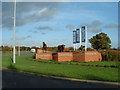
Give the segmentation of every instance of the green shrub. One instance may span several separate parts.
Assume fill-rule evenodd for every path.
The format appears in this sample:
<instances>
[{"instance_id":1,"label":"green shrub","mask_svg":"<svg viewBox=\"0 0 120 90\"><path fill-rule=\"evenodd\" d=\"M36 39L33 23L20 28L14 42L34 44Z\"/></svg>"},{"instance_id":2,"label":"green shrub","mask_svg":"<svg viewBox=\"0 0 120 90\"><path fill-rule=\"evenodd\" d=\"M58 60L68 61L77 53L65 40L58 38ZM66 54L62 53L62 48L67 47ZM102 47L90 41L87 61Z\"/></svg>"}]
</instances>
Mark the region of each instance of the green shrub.
<instances>
[{"instance_id":1,"label":"green shrub","mask_svg":"<svg viewBox=\"0 0 120 90\"><path fill-rule=\"evenodd\" d=\"M120 51L116 50L108 50L104 51L100 51L101 55L102 55L102 59L106 61L120 61L120 57L119 59L120 55Z\"/></svg>"}]
</instances>

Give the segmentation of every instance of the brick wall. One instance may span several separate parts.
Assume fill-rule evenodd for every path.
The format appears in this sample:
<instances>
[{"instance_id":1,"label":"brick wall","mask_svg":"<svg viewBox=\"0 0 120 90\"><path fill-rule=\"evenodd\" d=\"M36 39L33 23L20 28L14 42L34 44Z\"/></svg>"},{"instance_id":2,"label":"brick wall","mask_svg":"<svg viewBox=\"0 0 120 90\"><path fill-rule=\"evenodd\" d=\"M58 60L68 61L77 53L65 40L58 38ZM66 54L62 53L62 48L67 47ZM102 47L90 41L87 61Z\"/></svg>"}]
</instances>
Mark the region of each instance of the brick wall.
<instances>
[{"instance_id":1,"label":"brick wall","mask_svg":"<svg viewBox=\"0 0 120 90\"><path fill-rule=\"evenodd\" d=\"M53 60L60 61L58 62L68 61L72 61L73 59L73 53L71 52L57 52L59 53L54 53L53 56Z\"/></svg>"},{"instance_id":2,"label":"brick wall","mask_svg":"<svg viewBox=\"0 0 120 90\"><path fill-rule=\"evenodd\" d=\"M76 61L85 62L85 55L84 54L86 53L82 52L74 52L73 55L73 61Z\"/></svg>"},{"instance_id":3,"label":"brick wall","mask_svg":"<svg viewBox=\"0 0 120 90\"><path fill-rule=\"evenodd\" d=\"M102 61L102 57L100 53L96 51L86 51L85 54L86 52L85 58L85 62L96 61ZM91 53L91 55L86 55L90 53Z\"/></svg>"},{"instance_id":4,"label":"brick wall","mask_svg":"<svg viewBox=\"0 0 120 90\"><path fill-rule=\"evenodd\" d=\"M102 61L102 58L100 53L96 51L87 51L83 52L79 52L73 53L73 61L87 62L94 61Z\"/></svg>"},{"instance_id":5,"label":"brick wall","mask_svg":"<svg viewBox=\"0 0 120 90\"><path fill-rule=\"evenodd\" d=\"M39 49L37 49L37 53L43 53L43 50ZM52 52L51 51L47 51L46 49L46 53Z\"/></svg>"},{"instance_id":6,"label":"brick wall","mask_svg":"<svg viewBox=\"0 0 120 90\"><path fill-rule=\"evenodd\" d=\"M52 53L36 53L35 56L36 59L41 59L52 60L53 58L52 57Z\"/></svg>"},{"instance_id":7,"label":"brick wall","mask_svg":"<svg viewBox=\"0 0 120 90\"><path fill-rule=\"evenodd\" d=\"M61 62L68 61L76 61L83 62L98 61L102 61L102 57L100 53L96 51L87 51L83 52L73 52L75 53L69 52L65 52L51 53L39 53L35 54L36 59L40 59L53 60Z\"/></svg>"},{"instance_id":8,"label":"brick wall","mask_svg":"<svg viewBox=\"0 0 120 90\"><path fill-rule=\"evenodd\" d=\"M39 49L37 49L37 53L43 53L43 50Z\"/></svg>"},{"instance_id":9,"label":"brick wall","mask_svg":"<svg viewBox=\"0 0 120 90\"><path fill-rule=\"evenodd\" d=\"M53 60L58 61L58 54L56 53L54 53L52 54Z\"/></svg>"}]
</instances>

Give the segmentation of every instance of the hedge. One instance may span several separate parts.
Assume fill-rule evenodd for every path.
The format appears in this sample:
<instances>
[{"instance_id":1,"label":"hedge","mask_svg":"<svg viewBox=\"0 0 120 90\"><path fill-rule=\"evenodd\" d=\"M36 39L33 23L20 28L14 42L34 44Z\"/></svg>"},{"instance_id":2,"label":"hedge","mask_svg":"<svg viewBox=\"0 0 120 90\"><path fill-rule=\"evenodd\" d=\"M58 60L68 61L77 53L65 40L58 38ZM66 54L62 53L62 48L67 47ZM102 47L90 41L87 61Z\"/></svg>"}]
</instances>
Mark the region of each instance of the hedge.
<instances>
[{"instance_id":1,"label":"hedge","mask_svg":"<svg viewBox=\"0 0 120 90\"><path fill-rule=\"evenodd\" d=\"M102 59L106 61L120 61L120 51L116 50L107 50L105 51L100 51L101 55L102 55Z\"/></svg>"}]
</instances>

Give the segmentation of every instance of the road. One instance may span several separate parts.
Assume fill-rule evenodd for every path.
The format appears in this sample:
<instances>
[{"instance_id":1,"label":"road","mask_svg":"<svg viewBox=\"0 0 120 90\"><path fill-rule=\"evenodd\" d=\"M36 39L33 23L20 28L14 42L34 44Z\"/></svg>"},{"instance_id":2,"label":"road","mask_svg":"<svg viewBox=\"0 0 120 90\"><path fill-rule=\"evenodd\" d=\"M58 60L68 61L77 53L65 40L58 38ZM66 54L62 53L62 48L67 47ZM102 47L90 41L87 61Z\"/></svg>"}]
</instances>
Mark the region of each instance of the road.
<instances>
[{"instance_id":1,"label":"road","mask_svg":"<svg viewBox=\"0 0 120 90\"><path fill-rule=\"evenodd\" d=\"M19 72L15 72L6 70L2 70L2 88L119 88L116 86L110 85L98 84L78 82L72 81L62 80L50 78L44 77L36 76L29 74L24 74Z\"/></svg>"}]
</instances>

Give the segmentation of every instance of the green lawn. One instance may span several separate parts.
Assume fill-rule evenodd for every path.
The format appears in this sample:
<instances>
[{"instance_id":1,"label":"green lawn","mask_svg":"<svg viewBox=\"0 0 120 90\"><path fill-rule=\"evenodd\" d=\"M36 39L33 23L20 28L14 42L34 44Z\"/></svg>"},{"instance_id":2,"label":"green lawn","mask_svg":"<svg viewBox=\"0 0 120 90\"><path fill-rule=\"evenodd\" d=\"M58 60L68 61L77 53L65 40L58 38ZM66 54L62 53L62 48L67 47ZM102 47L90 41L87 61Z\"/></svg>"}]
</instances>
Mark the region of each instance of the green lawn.
<instances>
[{"instance_id":1,"label":"green lawn","mask_svg":"<svg viewBox=\"0 0 120 90\"><path fill-rule=\"evenodd\" d=\"M2 54L3 55L12 55L12 51L0 51Z\"/></svg>"},{"instance_id":2,"label":"green lawn","mask_svg":"<svg viewBox=\"0 0 120 90\"><path fill-rule=\"evenodd\" d=\"M95 62L74 62L76 61L72 62L74 61L68 62L70 61L66 62L57 62L53 60L48 60L36 59L36 61L47 63L52 63L65 64L78 65L91 66L101 66L108 67L106 66L113 67L119 67L120 63L120 62L116 61L109 61Z\"/></svg>"},{"instance_id":3,"label":"green lawn","mask_svg":"<svg viewBox=\"0 0 120 90\"><path fill-rule=\"evenodd\" d=\"M35 60L32 55L27 55L29 56L17 56L16 64L14 64L11 62L12 58L10 57L3 57L2 62L3 67L2 65L2 67L13 69L24 71L37 73L44 74L59 76L72 78L85 79L95 80L108 81L118 82L119 81L118 78L118 68L112 68L96 67L83 66L77 65L65 64L55 63L57 64L53 63L47 63L35 61Z\"/></svg>"},{"instance_id":4,"label":"green lawn","mask_svg":"<svg viewBox=\"0 0 120 90\"><path fill-rule=\"evenodd\" d=\"M0 51L1 54L2 52L2 55L12 55L13 53L13 51ZM29 52L31 51L20 51L20 53ZM18 54L18 51L16 51L16 54Z\"/></svg>"}]
</instances>

